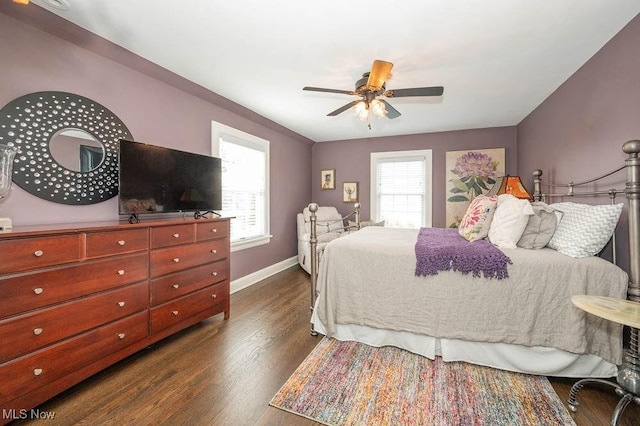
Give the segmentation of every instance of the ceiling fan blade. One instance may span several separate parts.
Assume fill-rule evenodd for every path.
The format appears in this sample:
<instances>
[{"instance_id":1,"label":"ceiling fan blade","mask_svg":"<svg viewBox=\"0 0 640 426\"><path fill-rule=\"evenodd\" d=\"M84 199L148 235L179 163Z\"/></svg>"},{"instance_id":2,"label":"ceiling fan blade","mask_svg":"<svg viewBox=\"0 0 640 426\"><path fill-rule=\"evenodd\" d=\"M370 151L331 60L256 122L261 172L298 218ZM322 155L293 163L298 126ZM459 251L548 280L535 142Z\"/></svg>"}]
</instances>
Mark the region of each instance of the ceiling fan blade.
<instances>
[{"instance_id":1,"label":"ceiling fan blade","mask_svg":"<svg viewBox=\"0 0 640 426\"><path fill-rule=\"evenodd\" d=\"M398 117L402 114L392 106L386 101L384 100L380 100L385 104L385 108L387 112L386 116L388 117L386 118L393 119Z\"/></svg>"},{"instance_id":2,"label":"ceiling fan blade","mask_svg":"<svg viewBox=\"0 0 640 426\"><path fill-rule=\"evenodd\" d=\"M339 108L334 111L330 112L327 116L335 116L349 109L357 104L361 100L355 100Z\"/></svg>"},{"instance_id":3,"label":"ceiling fan blade","mask_svg":"<svg viewBox=\"0 0 640 426\"><path fill-rule=\"evenodd\" d=\"M379 89L382 88L390 73L393 66L392 63L380 60L375 60L368 78L367 85L371 88Z\"/></svg>"},{"instance_id":4,"label":"ceiling fan blade","mask_svg":"<svg viewBox=\"0 0 640 426\"><path fill-rule=\"evenodd\" d=\"M389 90L385 91L383 95L387 97L400 97L423 96L442 96L444 89L442 86L435 86L433 87L429 87L411 88L403 89Z\"/></svg>"},{"instance_id":5,"label":"ceiling fan blade","mask_svg":"<svg viewBox=\"0 0 640 426\"><path fill-rule=\"evenodd\" d=\"M335 93L353 95L357 93L350 91L345 90L331 89L314 87L310 87L306 86L308 87L303 87L303 90L308 91L324 92L331 93Z\"/></svg>"}]
</instances>

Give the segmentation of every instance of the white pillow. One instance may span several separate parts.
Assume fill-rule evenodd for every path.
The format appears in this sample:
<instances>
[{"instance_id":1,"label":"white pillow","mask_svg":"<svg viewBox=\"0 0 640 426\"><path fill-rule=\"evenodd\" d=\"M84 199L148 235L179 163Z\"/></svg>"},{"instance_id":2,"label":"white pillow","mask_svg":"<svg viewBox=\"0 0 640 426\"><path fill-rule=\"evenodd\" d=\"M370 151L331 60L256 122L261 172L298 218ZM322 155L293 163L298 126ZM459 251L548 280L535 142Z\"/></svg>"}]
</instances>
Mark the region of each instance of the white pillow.
<instances>
[{"instance_id":1,"label":"white pillow","mask_svg":"<svg viewBox=\"0 0 640 426\"><path fill-rule=\"evenodd\" d=\"M498 247L507 249L516 248L516 244L520 239L527 225L530 216L534 214L533 208L528 200L519 199L509 194L499 195L496 210L493 217L488 234L489 241Z\"/></svg>"},{"instance_id":2,"label":"white pillow","mask_svg":"<svg viewBox=\"0 0 640 426\"><path fill-rule=\"evenodd\" d=\"M607 205L591 205L563 202L549 205L554 209L562 212L562 217L558 224L554 235L549 242L548 246L568 256L577 258L595 256L603 249L613 234L621 213L623 204Z\"/></svg>"}]
</instances>

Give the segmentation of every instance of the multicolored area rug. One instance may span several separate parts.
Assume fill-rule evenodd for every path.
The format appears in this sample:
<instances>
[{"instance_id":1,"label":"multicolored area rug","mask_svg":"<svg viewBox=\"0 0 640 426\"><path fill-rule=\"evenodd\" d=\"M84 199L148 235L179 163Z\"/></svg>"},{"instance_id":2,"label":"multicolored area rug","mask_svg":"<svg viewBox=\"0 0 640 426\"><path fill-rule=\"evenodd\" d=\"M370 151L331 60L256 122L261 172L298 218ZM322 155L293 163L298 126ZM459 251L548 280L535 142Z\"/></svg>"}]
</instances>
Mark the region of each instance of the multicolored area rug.
<instances>
[{"instance_id":1,"label":"multicolored area rug","mask_svg":"<svg viewBox=\"0 0 640 426\"><path fill-rule=\"evenodd\" d=\"M489 425L493 426L506 425L576 425L546 377L520 374L459 362L444 363L439 356L433 361L418 355L393 347L374 348L363 344L324 338L271 400L270 405L327 425Z\"/></svg>"}]
</instances>

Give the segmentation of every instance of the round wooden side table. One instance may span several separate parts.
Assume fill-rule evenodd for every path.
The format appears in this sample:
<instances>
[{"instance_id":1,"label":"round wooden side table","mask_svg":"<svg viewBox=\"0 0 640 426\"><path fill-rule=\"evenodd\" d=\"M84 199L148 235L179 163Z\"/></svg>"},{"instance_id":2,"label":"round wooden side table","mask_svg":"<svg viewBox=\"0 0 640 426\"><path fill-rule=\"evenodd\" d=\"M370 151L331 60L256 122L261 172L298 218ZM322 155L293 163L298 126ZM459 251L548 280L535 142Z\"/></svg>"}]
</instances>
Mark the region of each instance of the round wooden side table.
<instances>
[{"instance_id":1,"label":"round wooden side table","mask_svg":"<svg viewBox=\"0 0 640 426\"><path fill-rule=\"evenodd\" d=\"M622 299L591 295L576 295L571 298L574 305L587 312L610 321L632 327L630 347L625 353L623 364L618 368L617 383L603 379L589 378L580 380L571 387L568 403L570 409L575 412L579 404L576 399L579 390L585 385L591 383L597 383L612 387L621 398L614 411L611 421L611 425L615 426L626 407L633 401L640 406L640 354L638 342L638 329L640 329L640 303Z\"/></svg>"}]
</instances>

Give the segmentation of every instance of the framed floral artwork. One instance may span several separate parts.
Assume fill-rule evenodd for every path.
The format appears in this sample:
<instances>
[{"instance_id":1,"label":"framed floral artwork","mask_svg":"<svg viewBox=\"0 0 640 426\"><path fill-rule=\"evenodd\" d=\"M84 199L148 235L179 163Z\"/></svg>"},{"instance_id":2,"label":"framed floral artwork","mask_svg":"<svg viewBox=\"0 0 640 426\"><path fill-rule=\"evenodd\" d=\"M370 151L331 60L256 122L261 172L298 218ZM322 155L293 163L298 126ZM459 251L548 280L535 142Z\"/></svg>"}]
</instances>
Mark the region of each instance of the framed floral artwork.
<instances>
[{"instance_id":1,"label":"framed floral artwork","mask_svg":"<svg viewBox=\"0 0 640 426\"><path fill-rule=\"evenodd\" d=\"M322 170L321 171L321 189L335 189L335 169L324 169Z\"/></svg>"},{"instance_id":2,"label":"framed floral artwork","mask_svg":"<svg viewBox=\"0 0 640 426\"><path fill-rule=\"evenodd\" d=\"M343 182L343 202L354 203L358 202L358 182Z\"/></svg>"},{"instance_id":3,"label":"framed floral artwork","mask_svg":"<svg viewBox=\"0 0 640 426\"><path fill-rule=\"evenodd\" d=\"M472 200L478 195L488 192L496 181L496 177L505 175L505 148L489 149L454 151L446 152L446 227L458 227L458 226Z\"/></svg>"}]
</instances>

